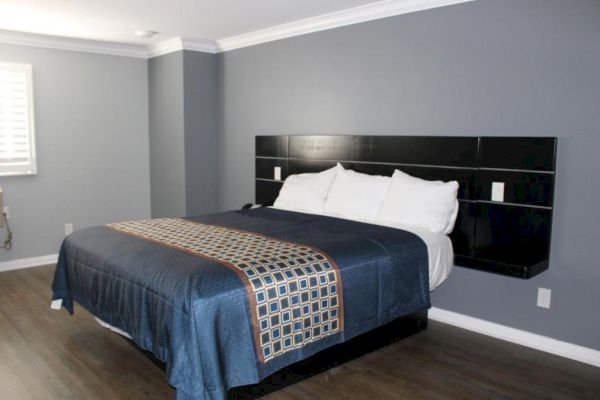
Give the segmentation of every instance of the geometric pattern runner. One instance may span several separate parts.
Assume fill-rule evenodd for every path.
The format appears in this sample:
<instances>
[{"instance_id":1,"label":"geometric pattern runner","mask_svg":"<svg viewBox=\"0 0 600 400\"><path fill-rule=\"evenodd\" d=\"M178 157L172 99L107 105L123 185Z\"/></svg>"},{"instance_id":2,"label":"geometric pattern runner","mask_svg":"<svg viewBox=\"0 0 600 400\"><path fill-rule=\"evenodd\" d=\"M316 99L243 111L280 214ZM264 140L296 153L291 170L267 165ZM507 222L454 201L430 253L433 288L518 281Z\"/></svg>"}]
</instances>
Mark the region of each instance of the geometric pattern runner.
<instances>
[{"instance_id":1,"label":"geometric pattern runner","mask_svg":"<svg viewBox=\"0 0 600 400\"><path fill-rule=\"evenodd\" d=\"M343 306L341 281L338 268L334 261L323 252L312 247L285 241L250 232L214 225L205 224L179 218L163 218L108 224L109 228L127 234L145 239L201 257L213 260L235 271L245 284L251 309L257 353L261 362L267 362L281 355L343 330Z\"/></svg>"}]
</instances>

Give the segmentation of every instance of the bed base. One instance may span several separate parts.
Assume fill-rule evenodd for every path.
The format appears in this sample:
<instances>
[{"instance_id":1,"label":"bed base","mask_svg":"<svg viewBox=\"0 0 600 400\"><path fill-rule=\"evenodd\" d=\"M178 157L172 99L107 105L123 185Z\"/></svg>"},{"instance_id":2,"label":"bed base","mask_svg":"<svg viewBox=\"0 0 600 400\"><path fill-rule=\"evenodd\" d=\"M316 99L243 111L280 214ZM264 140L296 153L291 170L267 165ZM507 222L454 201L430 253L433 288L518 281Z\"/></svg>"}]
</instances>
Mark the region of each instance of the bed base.
<instances>
[{"instance_id":1,"label":"bed base","mask_svg":"<svg viewBox=\"0 0 600 400\"><path fill-rule=\"evenodd\" d=\"M426 329L428 320L426 309L399 318L385 325L358 336L346 342L333 346L310 357L282 369L267 377L257 384L233 388L228 393L228 399L255 399L276 391L305 379L323 372L393 343Z\"/></svg>"},{"instance_id":2,"label":"bed base","mask_svg":"<svg viewBox=\"0 0 600 400\"><path fill-rule=\"evenodd\" d=\"M415 334L426 329L428 322L428 311L425 309L399 318L387 324L358 336L346 342L328 348L306 359L286 367L267 377L257 384L235 387L228 391L228 399L234 400L250 400L259 398L345 363ZM165 370L166 364L154 357L150 352L140 349L132 340L128 340L130 344L140 351L156 365Z\"/></svg>"}]
</instances>

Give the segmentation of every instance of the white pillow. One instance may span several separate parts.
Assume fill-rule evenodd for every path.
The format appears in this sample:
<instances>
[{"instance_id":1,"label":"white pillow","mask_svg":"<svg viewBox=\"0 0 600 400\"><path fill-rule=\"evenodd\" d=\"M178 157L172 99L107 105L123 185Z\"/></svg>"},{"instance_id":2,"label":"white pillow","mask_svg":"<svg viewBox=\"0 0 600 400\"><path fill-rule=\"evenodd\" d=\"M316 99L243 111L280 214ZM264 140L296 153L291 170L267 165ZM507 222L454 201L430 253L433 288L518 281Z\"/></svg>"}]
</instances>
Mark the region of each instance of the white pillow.
<instances>
[{"instance_id":1,"label":"white pillow","mask_svg":"<svg viewBox=\"0 0 600 400\"><path fill-rule=\"evenodd\" d=\"M395 169L390 186L376 220L394 223L424 227L435 233L451 233L457 216L458 208L457 194L459 185L456 181L445 182L439 181L429 181L414 177Z\"/></svg>"},{"instance_id":2,"label":"white pillow","mask_svg":"<svg viewBox=\"0 0 600 400\"><path fill-rule=\"evenodd\" d=\"M453 231L457 217L459 209L459 204L458 200L455 200L455 204L454 208L447 225L443 232L445 234L449 234Z\"/></svg>"},{"instance_id":3,"label":"white pillow","mask_svg":"<svg viewBox=\"0 0 600 400\"><path fill-rule=\"evenodd\" d=\"M334 167L319 173L308 173L292 175L288 176L285 181L274 204L274 208L318 214L323 214L326 197L339 170L343 171L343 168L339 163Z\"/></svg>"},{"instance_id":4,"label":"white pillow","mask_svg":"<svg viewBox=\"0 0 600 400\"><path fill-rule=\"evenodd\" d=\"M334 181L325 204L325 214L337 216L349 219L373 220L377 215L382 203L389 185L391 177L377 176L360 173L350 170L344 170L339 172Z\"/></svg>"}]
</instances>

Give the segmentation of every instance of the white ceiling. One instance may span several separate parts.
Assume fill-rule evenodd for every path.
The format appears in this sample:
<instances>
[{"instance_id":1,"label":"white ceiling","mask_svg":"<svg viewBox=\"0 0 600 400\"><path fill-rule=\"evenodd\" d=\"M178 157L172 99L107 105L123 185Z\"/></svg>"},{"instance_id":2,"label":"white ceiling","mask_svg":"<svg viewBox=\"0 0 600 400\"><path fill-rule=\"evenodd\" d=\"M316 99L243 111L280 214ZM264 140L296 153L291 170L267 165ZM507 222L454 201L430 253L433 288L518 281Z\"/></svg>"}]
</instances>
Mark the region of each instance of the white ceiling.
<instances>
[{"instance_id":1,"label":"white ceiling","mask_svg":"<svg viewBox=\"0 0 600 400\"><path fill-rule=\"evenodd\" d=\"M139 44L147 45L178 37L194 40L205 39L215 41L286 23L373 3L387 3L391 1L363 0L0 0L0 29L120 43ZM151 30L160 33L151 39L139 38L134 35L135 30ZM414 1L406 0L407 4Z\"/></svg>"}]
</instances>

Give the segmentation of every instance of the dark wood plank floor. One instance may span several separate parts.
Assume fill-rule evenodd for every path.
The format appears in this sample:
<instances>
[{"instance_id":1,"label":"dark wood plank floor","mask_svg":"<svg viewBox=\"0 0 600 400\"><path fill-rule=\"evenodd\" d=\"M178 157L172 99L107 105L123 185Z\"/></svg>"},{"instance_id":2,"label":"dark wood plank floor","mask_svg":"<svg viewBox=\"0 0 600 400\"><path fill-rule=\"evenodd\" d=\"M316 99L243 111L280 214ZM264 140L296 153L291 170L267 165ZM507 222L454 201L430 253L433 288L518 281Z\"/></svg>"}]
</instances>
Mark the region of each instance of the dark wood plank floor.
<instances>
[{"instance_id":1,"label":"dark wood plank floor","mask_svg":"<svg viewBox=\"0 0 600 400\"><path fill-rule=\"evenodd\" d=\"M435 322L430 320L429 328L425 331L301 382L265 396L263 400L331 399L600 399L600 369ZM175 391L167 385L163 368L123 338L99 326L85 310L78 308L72 317L65 311L49 310L50 284L54 267L48 266L0 273L0 399L128 399L173 399Z\"/></svg>"}]
</instances>

